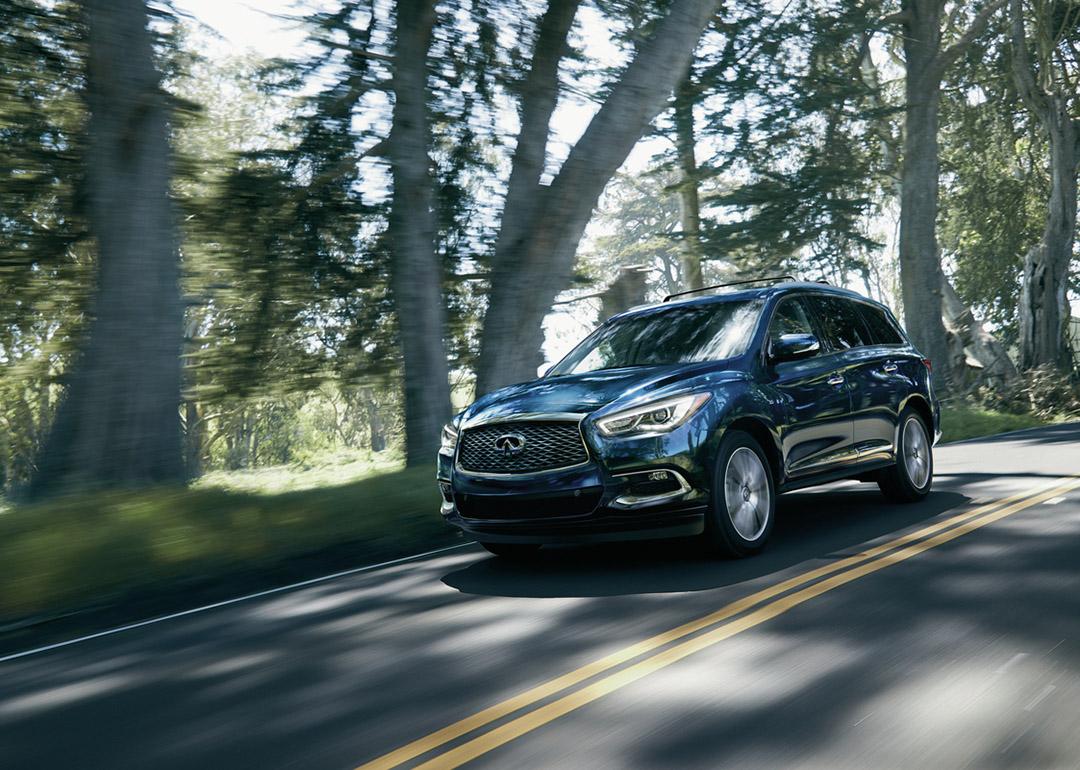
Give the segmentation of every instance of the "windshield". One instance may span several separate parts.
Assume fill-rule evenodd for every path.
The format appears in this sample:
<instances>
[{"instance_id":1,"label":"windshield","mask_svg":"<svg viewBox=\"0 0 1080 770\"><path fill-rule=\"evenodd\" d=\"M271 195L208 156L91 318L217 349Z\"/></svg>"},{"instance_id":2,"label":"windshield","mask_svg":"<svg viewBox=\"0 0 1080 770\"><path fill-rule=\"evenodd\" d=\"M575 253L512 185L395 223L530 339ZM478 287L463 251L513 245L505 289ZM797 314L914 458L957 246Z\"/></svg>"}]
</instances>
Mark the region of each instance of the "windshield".
<instances>
[{"instance_id":1,"label":"windshield","mask_svg":"<svg viewBox=\"0 0 1080 770\"><path fill-rule=\"evenodd\" d=\"M651 313L621 318L603 325L581 343L565 358L551 370L550 375L562 375L633 366L665 365L725 359L740 355L746 350L760 314L762 300L741 300L673 308Z\"/></svg>"}]
</instances>

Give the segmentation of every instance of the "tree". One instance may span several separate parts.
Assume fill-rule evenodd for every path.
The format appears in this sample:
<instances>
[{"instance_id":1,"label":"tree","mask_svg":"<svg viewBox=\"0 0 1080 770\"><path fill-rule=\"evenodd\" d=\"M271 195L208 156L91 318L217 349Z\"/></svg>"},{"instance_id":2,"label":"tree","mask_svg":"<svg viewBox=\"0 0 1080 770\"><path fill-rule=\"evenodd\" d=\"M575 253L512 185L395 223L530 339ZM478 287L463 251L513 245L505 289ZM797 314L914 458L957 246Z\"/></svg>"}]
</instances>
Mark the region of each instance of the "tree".
<instances>
[{"instance_id":1,"label":"tree","mask_svg":"<svg viewBox=\"0 0 1080 770\"><path fill-rule=\"evenodd\" d=\"M1020 102L1010 70L1007 35L1003 27L989 30L956 65L949 78L949 86L943 94L940 153L942 178L938 234L944 263L952 267L950 279L962 301L994 326L994 335L1007 347L1019 349L1018 304L1024 253L1038 240L1042 230L1044 206L1049 190L1038 161L1045 151L1038 127Z\"/></svg>"},{"instance_id":2,"label":"tree","mask_svg":"<svg viewBox=\"0 0 1080 770\"><path fill-rule=\"evenodd\" d=\"M85 108L82 97L85 70L84 27L79 9L71 2L59 2L47 8L30 0L12 0L0 8L0 289L0 487L12 489L26 484L52 421L55 396L54 377L66 367L83 324L93 272L93 254L86 226L84 158Z\"/></svg>"},{"instance_id":3,"label":"tree","mask_svg":"<svg viewBox=\"0 0 1080 770\"><path fill-rule=\"evenodd\" d=\"M67 388L28 491L35 498L83 488L177 482L184 478L179 417L182 314L179 290L179 265L169 199L170 157L168 134L168 105L156 68L146 5L140 0L86 0L87 48L86 98L89 115L87 134L88 221L98 252L97 291L85 343L67 381Z\"/></svg>"},{"instance_id":4,"label":"tree","mask_svg":"<svg viewBox=\"0 0 1080 770\"><path fill-rule=\"evenodd\" d=\"M435 252L436 232L434 189L429 153L431 130L428 109L427 64L435 20L435 0L399 0L397 7L396 45L392 88L395 102L388 150L393 176L393 194L389 230L394 253L392 276L405 375L405 400L407 464L429 463L437 450L441 426L451 415L442 290L442 267Z\"/></svg>"},{"instance_id":5,"label":"tree","mask_svg":"<svg viewBox=\"0 0 1080 770\"><path fill-rule=\"evenodd\" d=\"M694 108L697 98L694 79L691 72L678 86L673 104L673 120L675 132L675 141L680 177L677 187L680 203L681 244L680 255L681 271L685 289L699 289L704 285L702 265L703 251L701 228L699 177L700 173L696 156L697 135L695 129Z\"/></svg>"},{"instance_id":6,"label":"tree","mask_svg":"<svg viewBox=\"0 0 1080 770\"><path fill-rule=\"evenodd\" d=\"M675 0L615 84L550 185L541 185L541 167L534 159L544 157L549 121L543 120L539 127L522 120L522 130L514 153L512 177L517 170L523 192L511 199L509 188L502 215L502 226L492 261L490 294L477 367L477 393L482 393L532 377L540 360L543 320L557 293L569 283L578 244L602 191L656 115L664 108L677 84L685 77L697 41L719 5L718 0ZM566 37L553 33L538 39L528 82L535 81L536 88L522 90L520 115L543 114L557 88L557 67L549 66L550 53L562 51ZM549 13L571 0L552 0Z\"/></svg>"},{"instance_id":7,"label":"tree","mask_svg":"<svg viewBox=\"0 0 1080 770\"><path fill-rule=\"evenodd\" d=\"M703 197L709 207L720 214L709 218L703 226L709 253L725 255L749 276L790 272L843 284L860 277L870 286L869 256L882 246L872 236L868 226L882 193L883 161L875 128L889 112L880 106L877 83L866 83L861 75L877 20L874 6L860 3L841 3L825 9L812 2L785 4L781 13L753 21L749 29L734 38L741 42L710 67L715 88L728 105L720 120L713 118L703 131L724 140L710 164L712 175L721 176L718 190Z\"/></svg>"},{"instance_id":8,"label":"tree","mask_svg":"<svg viewBox=\"0 0 1080 770\"><path fill-rule=\"evenodd\" d=\"M900 15L905 66L905 106L899 249L901 284L906 328L922 353L938 363L934 370L935 382L942 388L947 387L950 370L955 363L949 356L943 320L942 285L944 280L936 234L939 188L939 114L942 79L950 66L985 29L991 18L1004 4L1005 0L989 0L951 43L943 48L942 24L945 10L945 0L902 0Z\"/></svg>"},{"instance_id":9,"label":"tree","mask_svg":"<svg viewBox=\"0 0 1080 770\"><path fill-rule=\"evenodd\" d=\"M1031 0L1033 34L1027 34L1023 0L1009 0L1012 69L1017 89L1024 103L1037 120L1047 140L1050 193L1046 205L1046 219L1040 242L1029 250L1024 259L1019 307L1020 363L1023 368L1047 365L1067 370L1072 368L1072 355L1066 336L1069 308L1066 296L1067 280L1075 238L1077 211L1077 174L1080 161L1080 119L1075 115L1080 101L1080 58L1075 47L1076 36L1080 29L1080 4L1072 0ZM1036 53L1034 60L1029 52L1033 47Z\"/></svg>"}]
</instances>

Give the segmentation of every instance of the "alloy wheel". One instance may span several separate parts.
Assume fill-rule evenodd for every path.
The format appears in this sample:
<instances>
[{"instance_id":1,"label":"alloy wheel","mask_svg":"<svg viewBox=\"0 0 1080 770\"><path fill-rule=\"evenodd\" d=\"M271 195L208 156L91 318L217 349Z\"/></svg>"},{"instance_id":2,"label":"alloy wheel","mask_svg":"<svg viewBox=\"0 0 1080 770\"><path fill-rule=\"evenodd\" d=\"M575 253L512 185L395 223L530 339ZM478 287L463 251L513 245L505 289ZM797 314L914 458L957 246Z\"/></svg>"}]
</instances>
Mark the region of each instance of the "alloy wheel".
<instances>
[{"instance_id":1,"label":"alloy wheel","mask_svg":"<svg viewBox=\"0 0 1080 770\"><path fill-rule=\"evenodd\" d=\"M930 443L921 421L917 418L911 417L905 422L902 447L905 470L911 483L918 489L922 489L927 483L930 471Z\"/></svg>"},{"instance_id":2,"label":"alloy wheel","mask_svg":"<svg viewBox=\"0 0 1080 770\"><path fill-rule=\"evenodd\" d=\"M724 481L725 501L728 516L736 532L747 541L753 542L761 536L767 526L770 509L770 492L767 471L757 453L746 447L738 447L729 457L725 471Z\"/></svg>"}]
</instances>

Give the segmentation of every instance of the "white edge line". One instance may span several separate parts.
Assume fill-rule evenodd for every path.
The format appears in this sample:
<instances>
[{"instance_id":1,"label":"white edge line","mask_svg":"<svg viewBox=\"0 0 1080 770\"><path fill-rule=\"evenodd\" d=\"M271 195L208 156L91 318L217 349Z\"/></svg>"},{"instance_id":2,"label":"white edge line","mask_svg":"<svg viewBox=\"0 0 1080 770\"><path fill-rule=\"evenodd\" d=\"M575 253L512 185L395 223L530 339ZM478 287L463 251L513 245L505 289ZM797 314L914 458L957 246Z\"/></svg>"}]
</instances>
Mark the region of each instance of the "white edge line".
<instances>
[{"instance_id":1,"label":"white edge line","mask_svg":"<svg viewBox=\"0 0 1080 770\"><path fill-rule=\"evenodd\" d=\"M309 586L339 578L395 565L474 545L471 541L370 565L350 569L217 602L210 604L125 625L68 640L47 645L0 657L0 663L14 660L155 624L250 600Z\"/></svg>"}]
</instances>

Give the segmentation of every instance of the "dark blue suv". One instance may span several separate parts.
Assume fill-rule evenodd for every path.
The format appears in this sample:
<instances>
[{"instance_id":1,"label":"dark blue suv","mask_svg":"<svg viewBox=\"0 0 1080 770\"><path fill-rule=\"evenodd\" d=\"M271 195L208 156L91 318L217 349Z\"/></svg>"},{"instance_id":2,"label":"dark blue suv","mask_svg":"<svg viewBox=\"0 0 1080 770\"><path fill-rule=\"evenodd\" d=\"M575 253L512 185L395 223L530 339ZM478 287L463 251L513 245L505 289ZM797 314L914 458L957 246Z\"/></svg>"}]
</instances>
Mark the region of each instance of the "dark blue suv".
<instances>
[{"instance_id":1,"label":"dark blue suv","mask_svg":"<svg viewBox=\"0 0 1080 770\"><path fill-rule=\"evenodd\" d=\"M544 544L699 536L716 550L735 557L753 554L763 548L773 527L776 497L781 492L842 479L874 480L888 497L902 501L919 500L929 492L933 475L932 446L939 435L940 410L931 386L931 363L915 349L887 308L854 292L821 284L787 281L760 288L672 300L631 310L609 319L538 380L504 388L479 399L444 428L437 466L444 518L495 554L522 557Z\"/></svg>"}]
</instances>

